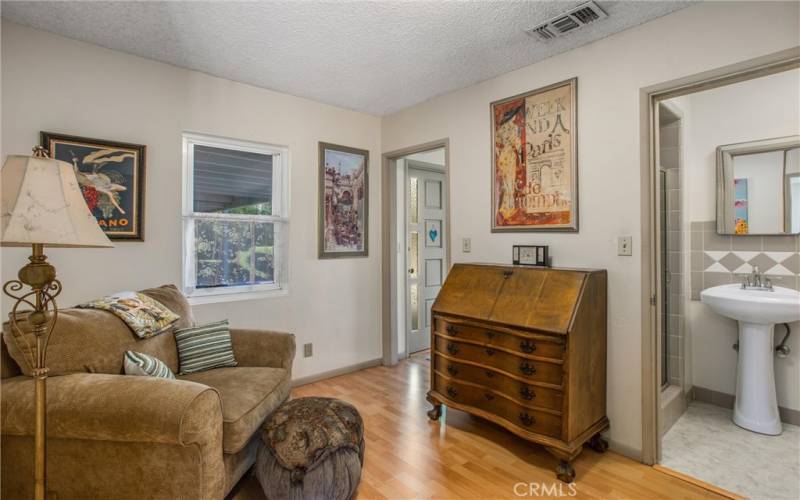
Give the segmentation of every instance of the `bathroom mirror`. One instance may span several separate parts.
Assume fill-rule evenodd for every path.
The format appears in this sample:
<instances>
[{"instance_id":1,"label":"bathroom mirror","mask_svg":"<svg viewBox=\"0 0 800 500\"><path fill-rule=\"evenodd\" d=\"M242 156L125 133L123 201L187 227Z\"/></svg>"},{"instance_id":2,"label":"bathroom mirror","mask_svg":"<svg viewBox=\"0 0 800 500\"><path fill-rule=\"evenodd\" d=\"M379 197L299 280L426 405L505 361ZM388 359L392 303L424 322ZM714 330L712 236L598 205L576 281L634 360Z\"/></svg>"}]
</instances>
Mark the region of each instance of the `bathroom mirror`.
<instances>
[{"instance_id":1,"label":"bathroom mirror","mask_svg":"<svg viewBox=\"0 0 800 500\"><path fill-rule=\"evenodd\" d=\"M717 148L717 230L718 234L743 235L775 235L800 234L800 136L785 137L721 146Z\"/></svg>"}]
</instances>

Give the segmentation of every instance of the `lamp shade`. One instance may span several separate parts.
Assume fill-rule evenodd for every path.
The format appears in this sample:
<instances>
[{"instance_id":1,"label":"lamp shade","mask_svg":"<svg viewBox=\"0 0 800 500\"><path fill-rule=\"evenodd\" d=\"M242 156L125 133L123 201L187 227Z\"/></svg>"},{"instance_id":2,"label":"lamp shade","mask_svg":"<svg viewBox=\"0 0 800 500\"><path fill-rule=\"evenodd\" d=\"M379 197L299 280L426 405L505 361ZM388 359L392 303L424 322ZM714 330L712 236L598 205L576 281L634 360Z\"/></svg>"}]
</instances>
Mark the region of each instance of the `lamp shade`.
<instances>
[{"instance_id":1,"label":"lamp shade","mask_svg":"<svg viewBox=\"0 0 800 500\"><path fill-rule=\"evenodd\" d=\"M113 247L112 243L101 230L84 199L72 166L65 162L44 157L9 155L0 173L0 205L1 227L0 246L29 246L33 244L41 244L52 247Z\"/></svg>"}]
</instances>

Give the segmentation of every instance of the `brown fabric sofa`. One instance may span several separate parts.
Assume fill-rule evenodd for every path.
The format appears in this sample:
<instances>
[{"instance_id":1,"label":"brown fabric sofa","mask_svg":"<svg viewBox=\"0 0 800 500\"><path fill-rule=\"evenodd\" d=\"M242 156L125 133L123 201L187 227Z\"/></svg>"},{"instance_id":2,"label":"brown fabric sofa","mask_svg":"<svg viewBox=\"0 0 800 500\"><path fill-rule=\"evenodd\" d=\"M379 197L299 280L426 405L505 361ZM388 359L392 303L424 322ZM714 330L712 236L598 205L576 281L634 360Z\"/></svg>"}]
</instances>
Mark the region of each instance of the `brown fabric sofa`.
<instances>
[{"instance_id":1,"label":"brown fabric sofa","mask_svg":"<svg viewBox=\"0 0 800 500\"><path fill-rule=\"evenodd\" d=\"M61 310L48 350L47 416L48 420L47 463L48 490L56 492L59 499L222 499L255 461L260 424L289 396L295 347L294 335L266 331L231 329L232 343L238 366L195 373L172 380L123 375L123 352L129 349L157 356L178 375L178 359L174 336L169 332L147 339L138 339L123 322L108 312L85 309ZM33 494L33 471L34 389L28 366L21 362L24 354L8 336L8 325L4 325L0 370L2 450L2 499L30 499ZM142 291L182 316L176 327L195 325L190 306L176 287L170 285Z\"/></svg>"}]
</instances>

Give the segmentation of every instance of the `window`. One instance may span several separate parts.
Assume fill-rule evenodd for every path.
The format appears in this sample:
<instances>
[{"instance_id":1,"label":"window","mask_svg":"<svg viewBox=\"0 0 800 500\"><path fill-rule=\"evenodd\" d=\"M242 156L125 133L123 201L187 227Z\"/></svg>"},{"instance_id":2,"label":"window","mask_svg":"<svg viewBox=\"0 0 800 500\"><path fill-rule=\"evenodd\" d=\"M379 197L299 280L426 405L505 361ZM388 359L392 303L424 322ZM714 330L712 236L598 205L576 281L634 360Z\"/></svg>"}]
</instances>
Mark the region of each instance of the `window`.
<instances>
[{"instance_id":1,"label":"window","mask_svg":"<svg viewBox=\"0 0 800 500\"><path fill-rule=\"evenodd\" d=\"M286 188L288 164L288 149L263 144L191 134L183 134L184 176L183 205L183 283L185 294L195 303L251 298L255 294L268 294L286 290L288 225Z\"/></svg>"}]
</instances>

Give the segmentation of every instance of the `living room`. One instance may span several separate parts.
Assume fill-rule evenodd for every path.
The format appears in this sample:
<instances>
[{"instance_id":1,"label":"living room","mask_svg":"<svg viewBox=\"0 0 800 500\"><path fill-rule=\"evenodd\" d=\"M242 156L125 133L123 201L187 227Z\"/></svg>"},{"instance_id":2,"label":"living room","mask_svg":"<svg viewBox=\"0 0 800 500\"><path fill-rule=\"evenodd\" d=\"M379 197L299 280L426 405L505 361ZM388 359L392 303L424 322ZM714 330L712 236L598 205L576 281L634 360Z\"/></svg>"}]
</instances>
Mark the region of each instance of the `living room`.
<instances>
[{"instance_id":1,"label":"living room","mask_svg":"<svg viewBox=\"0 0 800 500\"><path fill-rule=\"evenodd\" d=\"M590 2L598 19L547 40L529 31L584 6L585 2L60 2L2 2L3 283L19 278L27 293L29 283L17 275L41 246L61 285L38 289L48 308L47 398L34 398L38 351L30 317L4 326L2 405L2 496L6 498L438 498L576 496L582 499L759 495L694 470L668 470L661 462L662 385L658 379L667 331L654 319L662 312L655 154L658 100L797 69L800 58L800 12L797 2ZM534 342L511 350L536 365L508 379L537 378L536 392L496 396L515 405L512 415L464 402L465 388L480 389L487 402L504 389L468 380L469 348L481 348L481 371L511 349L482 331L489 327L503 338ZM793 376L800 345L788 335L788 361L775 358L782 437L797 451L800 394ZM764 248L789 274L760 269L779 288L800 289L792 202L787 202L787 226L771 237L782 247ZM227 343L229 357L211 369L187 372L180 333L203 336L210 325ZM309 432L332 414L339 423L312 454L287 460L269 425ZM539 169L528 149L540 131L530 113L557 116L565 133L558 144L541 133L542 156L560 150L565 162ZM138 336L121 291L180 318ZM498 279L538 293L509 303L505 319L488 313L505 290L468 263L501 266ZM155 357L177 380L131 380L125 351ZM416 165L443 176L434 201L425 180L413 204L405 158L435 150ZM57 223L22 195L69 199L70 186L88 205L61 204ZM787 105L789 129L730 143L800 135L799 111ZM74 227L75 240L46 239L36 226ZM785 489L763 492L761 498L800 496L796 473ZM47 181L28 176L41 161L65 177ZM412 208L430 209L438 202L443 215L422 216L412 229ZM4 295L1 312L9 319L17 299ZM545 430L551 416L577 427ZM414 332L428 339L424 348L407 348ZM136 358L131 373L153 366L148 359ZM727 345L736 340L736 322L725 317L730 330ZM692 387L681 387L687 401L699 399ZM440 296L417 295L424 282ZM797 318L773 322L796 330ZM18 311L43 306L30 298ZM440 258L435 277L425 263ZM686 237L687 279L692 249ZM707 188L710 207L718 186ZM98 224L85 226L88 209Z\"/></svg>"}]
</instances>

